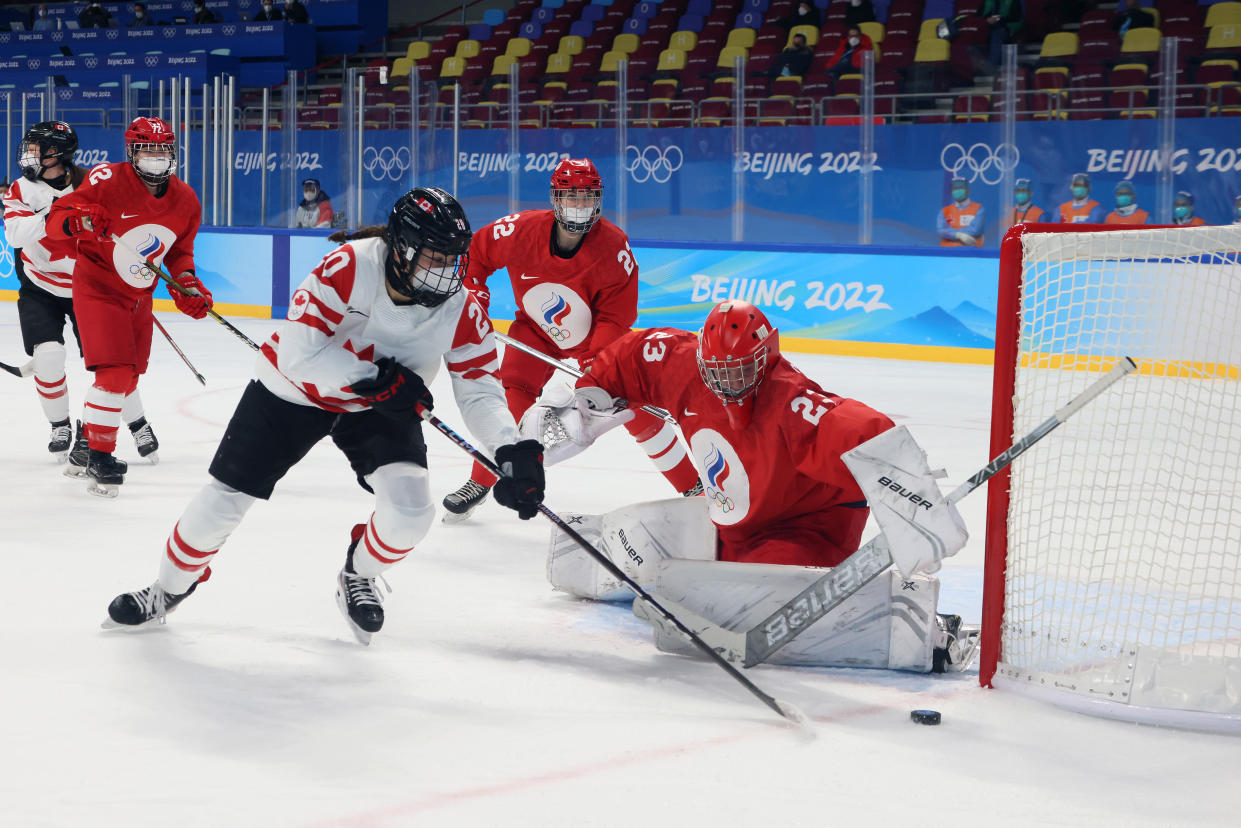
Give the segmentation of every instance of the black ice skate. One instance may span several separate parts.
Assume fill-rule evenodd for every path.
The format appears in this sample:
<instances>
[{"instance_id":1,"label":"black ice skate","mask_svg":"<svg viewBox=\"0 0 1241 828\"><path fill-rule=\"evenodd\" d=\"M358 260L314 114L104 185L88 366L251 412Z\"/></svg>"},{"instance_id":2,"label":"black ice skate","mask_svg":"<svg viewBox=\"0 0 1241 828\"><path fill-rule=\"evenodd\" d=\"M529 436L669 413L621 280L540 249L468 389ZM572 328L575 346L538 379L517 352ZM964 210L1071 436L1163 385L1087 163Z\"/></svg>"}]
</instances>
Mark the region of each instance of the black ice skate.
<instances>
[{"instance_id":1,"label":"black ice skate","mask_svg":"<svg viewBox=\"0 0 1241 828\"><path fill-rule=\"evenodd\" d=\"M447 512L442 520L446 523L457 523L467 520L472 513L486 498L490 489L468 479L459 489L449 494L443 499L442 504Z\"/></svg>"},{"instance_id":2,"label":"black ice skate","mask_svg":"<svg viewBox=\"0 0 1241 828\"><path fill-rule=\"evenodd\" d=\"M164 623L167 614L171 612L187 597L194 592L198 584L207 580L210 576L209 566L200 578L184 593L173 595L167 594L157 582L151 586L141 590L122 594L113 599L108 608L108 618L100 625L105 629L139 627L153 621Z\"/></svg>"},{"instance_id":3,"label":"black ice skate","mask_svg":"<svg viewBox=\"0 0 1241 828\"><path fill-rule=\"evenodd\" d=\"M157 464L159 459L157 453L159 442L154 434L151 426L143 416L128 425L132 435L140 457L147 458L152 465Z\"/></svg>"},{"instance_id":4,"label":"black ice skate","mask_svg":"<svg viewBox=\"0 0 1241 828\"><path fill-rule=\"evenodd\" d=\"M68 477L77 478L86 478L89 459L89 449L88 440L84 433L82 421L77 421L73 447L68 456L68 462L63 474ZM115 460L122 474L127 473L127 462L120 460Z\"/></svg>"},{"instance_id":5,"label":"black ice skate","mask_svg":"<svg viewBox=\"0 0 1241 828\"><path fill-rule=\"evenodd\" d=\"M978 652L980 629L976 626L964 625L960 616L953 614L937 614L936 621L942 637L941 645L934 648L932 672L937 673L964 671L970 666Z\"/></svg>"},{"instance_id":6,"label":"black ice skate","mask_svg":"<svg viewBox=\"0 0 1241 828\"><path fill-rule=\"evenodd\" d=\"M87 470L87 476L89 480L87 491L92 494L103 497L115 498L119 492L119 486L123 484L127 466L121 461L117 461L112 453L90 449Z\"/></svg>"},{"instance_id":7,"label":"black ice skate","mask_svg":"<svg viewBox=\"0 0 1241 828\"><path fill-rule=\"evenodd\" d=\"M73 426L70 420L66 418L65 420L51 424L51 431L49 439L48 450L54 457L57 463L65 463L73 443L74 437Z\"/></svg>"},{"instance_id":8,"label":"black ice skate","mask_svg":"<svg viewBox=\"0 0 1241 828\"><path fill-rule=\"evenodd\" d=\"M369 645L372 635L381 629L384 621L384 612L382 606L382 595L376 587L375 578L366 578L355 573L353 566L353 555L365 529L365 524L357 524L351 532L352 541L348 549L346 563L338 575L336 594L337 605L346 619L356 639L363 645Z\"/></svg>"},{"instance_id":9,"label":"black ice skate","mask_svg":"<svg viewBox=\"0 0 1241 828\"><path fill-rule=\"evenodd\" d=\"M698 479L692 487L680 493L681 497L691 497L703 495L704 489L702 482Z\"/></svg>"}]
</instances>

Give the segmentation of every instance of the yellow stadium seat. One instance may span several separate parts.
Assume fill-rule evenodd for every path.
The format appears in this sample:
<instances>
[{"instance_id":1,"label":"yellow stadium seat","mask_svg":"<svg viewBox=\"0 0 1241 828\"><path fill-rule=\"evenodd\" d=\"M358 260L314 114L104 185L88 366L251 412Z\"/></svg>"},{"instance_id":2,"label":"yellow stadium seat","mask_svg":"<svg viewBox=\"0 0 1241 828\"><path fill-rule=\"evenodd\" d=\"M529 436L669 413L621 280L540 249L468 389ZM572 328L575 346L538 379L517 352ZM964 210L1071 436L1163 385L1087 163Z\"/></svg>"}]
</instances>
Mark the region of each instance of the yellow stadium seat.
<instances>
[{"instance_id":1,"label":"yellow stadium seat","mask_svg":"<svg viewBox=\"0 0 1241 828\"><path fill-rule=\"evenodd\" d=\"M686 64L686 53L678 49L666 49L660 53L656 70L659 71L679 71L684 69Z\"/></svg>"},{"instance_id":2,"label":"yellow stadium seat","mask_svg":"<svg viewBox=\"0 0 1241 828\"><path fill-rule=\"evenodd\" d=\"M813 47L817 42L819 38L819 29L812 25L801 25L795 26L790 29L786 47L791 46L793 37L798 34L804 35L807 41L807 45Z\"/></svg>"},{"instance_id":3,"label":"yellow stadium seat","mask_svg":"<svg viewBox=\"0 0 1241 828\"><path fill-rule=\"evenodd\" d=\"M1218 58L1203 61L1201 67L1216 66L1228 66L1233 72L1237 72L1241 67L1241 63L1235 59Z\"/></svg>"},{"instance_id":4,"label":"yellow stadium seat","mask_svg":"<svg viewBox=\"0 0 1241 828\"><path fill-rule=\"evenodd\" d=\"M688 53L696 47L697 43L697 33L690 31L676 31L672 36L669 42L669 48L681 50Z\"/></svg>"},{"instance_id":5,"label":"yellow stadium seat","mask_svg":"<svg viewBox=\"0 0 1241 828\"><path fill-rule=\"evenodd\" d=\"M938 40L938 25L943 22L943 18L932 18L923 20L919 32L919 43L928 40Z\"/></svg>"},{"instance_id":6,"label":"yellow stadium seat","mask_svg":"<svg viewBox=\"0 0 1241 828\"><path fill-rule=\"evenodd\" d=\"M463 74L465 66L465 59L454 56L445 58L442 64L440 75L441 78L448 78L459 77Z\"/></svg>"},{"instance_id":7,"label":"yellow stadium seat","mask_svg":"<svg viewBox=\"0 0 1241 828\"><path fill-rule=\"evenodd\" d=\"M628 33L617 34L613 41L612 48L613 51L620 51L629 54L637 50L639 46L640 40L636 34Z\"/></svg>"},{"instance_id":8,"label":"yellow stadium seat","mask_svg":"<svg viewBox=\"0 0 1241 828\"><path fill-rule=\"evenodd\" d=\"M1079 38L1077 34L1072 32L1056 32L1047 35L1044 39L1039 55L1039 59L1069 56L1075 55L1079 48Z\"/></svg>"},{"instance_id":9,"label":"yellow stadium seat","mask_svg":"<svg viewBox=\"0 0 1241 828\"><path fill-rule=\"evenodd\" d=\"M950 54L950 42L939 38L929 40L921 40L918 44L915 54L914 61L916 63L948 61Z\"/></svg>"},{"instance_id":10,"label":"yellow stadium seat","mask_svg":"<svg viewBox=\"0 0 1241 828\"><path fill-rule=\"evenodd\" d=\"M429 57L431 49L431 44L426 42L416 41L409 44L407 48L406 57L412 60L424 60Z\"/></svg>"},{"instance_id":11,"label":"yellow stadium seat","mask_svg":"<svg viewBox=\"0 0 1241 828\"><path fill-rule=\"evenodd\" d=\"M466 59L472 58L478 55L480 50L480 45L479 41L466 39L458 42L455 51L454 56Z\"/></svg>"},{"instance_id":12,"label":"yellow stadium seat","mask_svg":"<svg viewBox=\"0 0 1241 828\"><path fill-rule=\"evenodd\" d=\"M527 38L513 38L508 41L504 54L519 59L529 54L533 44L531 40Z\"/></svg>"},{"instance_id":13,"label":"yellow stadium seat","mask_svg":"<svg viewBox=\"0 0 1241 828\"><path fill-rule=\"evenodd\" d=\"M1218 25L1234 25L1241 24L1241 2L1223 2L1210 5L1205 18L1204 27L1211 28Z\"/></svg>"},{"instance_id":14,"label":"yellow stadium seat","mask_svg":"<svg viewBox=\"0 0 1241 828\"><path fill-rule=\"evenodd\" d=\"M403 57L395 59L391 68L390 75L393 79L398 78L407 78L415 62L407 57Z\"/></svg>"},{"instance_id":15,"label":"yellow stadium seat","mask_svg":"<svg viewBox=\"0 0 1241 828\"><path fill-rule=\"evenodd\" d=\"M756 29L741 27L730 31L726 41L725 45L729 47L739 47L747 49L753 47L756 39Z\"/></svg>"},{"instance_id":16,"label":"yellow stadium seat","mask_svg":"<svg viewBox=\"0 0 1241 828\"><path fill-rule=\"evenodd\" d=\"M509 67L517 63L518 59L509 55L498 55L495 59L491 74L494 75L507 75L509 72Z\"/></svg>"},{"instance_id":17,"label":"yellow stadium seat","mask_svg":"<svg viewBox=\"0 0 1241 828\"><path fill-rule=\"evenodd\" d=\"M885 26L881 23L871 21L869 22L863 22L859 24L859 28L862 33L870 38L873 44L877 45L883 42L886 35L886 31Z\"/></svg>"},{"instance_id":18,"label":"yellow stadium seat","mask_svg":"<svg viewBox=\"0 0 1241 828\"><path fill-rule=\"evenodd\" d=\"M601 62L600 71L605 72L615 72L619 69L617 65L619 61L628 58L627 53L616 51L608 51L602 57Z\"/></svg>"},{"instance_id":19,"label":"yellow stadium seat","mask_svg":"<svg viewBox=\"0 0 1241 828\"><path fill-rule=\"evenodd\" d=\"M583 37L570 35L561 37L556 50L557 53L576 56L584 50L584 41Z\"/></svg>"},{"instance_id":20,"label":"yellow stadium seat","mask_svg":"<svg viewBox=\"0 0 1241 828\"><path fill-rule=\"evenodd\" d=\"M546 74L563 74L568 72L572 66L573 56L568 54L558 53L549 56L546 68Z\"/></svg>"},{"instance_id":21,"label":"yellow stadium seat","mask_svg":"<svg viewBox=\"0 0 1241 828\"><path fill-rule=\"evenodd\" d=\"M1220 49L1227 48L1236 49L1241 48L1241 25L1226 24L1211 27L1206 45L1206 49Z\"/></svg>"},{"instance_id":22,"label":"yellow stadium seat","mask_svg":"<svg viewBox=\"0 0 1241 828\"><path fill-rule=\"evenodd\" d=\"M1124 35L1121 47L1121 52L1157 52L1160 46L1161 34L1159 30L1151 27L1143 27L1129 30Z\"/></svg>"},{"instance_id":23,"label":"yellow stadium seat","mask_svg":"<svg viewBox=\"0 0 1241 828\"><path fill-rule=\"evenodd\" d=\"M740 57L744 60L747 56L747 50L740 47L726 47L720 51L717 61L717 67L731 70L734 66L735 57Z\"/></svg>"}]
</instances>

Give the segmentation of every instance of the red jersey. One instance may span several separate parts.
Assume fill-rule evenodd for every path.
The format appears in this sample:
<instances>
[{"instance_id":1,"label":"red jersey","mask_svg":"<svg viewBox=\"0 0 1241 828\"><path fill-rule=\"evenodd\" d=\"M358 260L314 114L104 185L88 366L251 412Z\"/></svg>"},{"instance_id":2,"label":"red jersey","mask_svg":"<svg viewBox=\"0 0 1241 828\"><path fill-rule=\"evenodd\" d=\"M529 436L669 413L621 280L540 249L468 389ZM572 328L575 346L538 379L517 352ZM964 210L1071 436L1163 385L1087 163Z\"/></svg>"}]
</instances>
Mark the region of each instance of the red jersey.
<instances>
[{"instance_id":1,"label":"red jersey","mask_svg":"<svg viewBox=\"0 0 1241 828\"><path fill-rule=\"evenodd\" d=\"M712 520L718 528L722 547L739 548L780 533L795 534L799 527L818 528L822 515L835 506L864 505L865 497L839 455L894 426L888 417L859 402L828 393L782 358L775 359L757 391L750 426L742 431L731 426L722 402L701 381L696 359L697 336L677 329L658 328L628 334L598 355L580 385L595 384L635 405L648 404L666 408L678 421L698 464ZM832 565L839 561L821 560L816 565Z\"/></svg>"},{"instance_id":2,"label":"red jersey","mask_svg":"<svg viewBox=\"0 0 1241 828\"><path fill-rule=\"evenodd\" d=\"M553 210L526 211L503 217L475 232L469 250L469 265L465 283L489 309L488 277L501 267L508 270L517 306L516 319L534 328L551 347L546 351L559 356L590 356L630 330L637 316L638 270L625 232L601 217L583 239L577 251L567 259L552 253L552 240L555 218Z\"/></svg>"},{"instance_id":3,"label":"red jersey","mask_svg":"<svg viewBox=\"0 0 1241 828\"><path fill-rule=\"evenodd\" d=\"M107 210L111 223L110 232L126 241L129 247L158 264L163 263L173 276L194 268L193 247L201 217L201 207L197 196L189 186L174 176L161 197L152 196L127 161L100 165L91 170L84 184L52 205L46 223L48 238L75 240L77 248L74 280L93 279L109 290L136 296L149 295L158 279L133 253L109 240L101 241L89 236L70 237L64 230L64 221L79 207L89 204L101 205Z\"/></svg>"}]
</instances>

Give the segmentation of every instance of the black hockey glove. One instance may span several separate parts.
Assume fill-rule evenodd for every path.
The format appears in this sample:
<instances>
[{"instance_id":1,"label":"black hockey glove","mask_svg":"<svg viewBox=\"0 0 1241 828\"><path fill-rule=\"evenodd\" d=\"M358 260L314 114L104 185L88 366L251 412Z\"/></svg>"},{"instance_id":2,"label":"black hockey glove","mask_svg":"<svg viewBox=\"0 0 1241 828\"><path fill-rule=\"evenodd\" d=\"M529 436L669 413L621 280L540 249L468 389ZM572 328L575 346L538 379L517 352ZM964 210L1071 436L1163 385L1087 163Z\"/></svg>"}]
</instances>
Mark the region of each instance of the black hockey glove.
<instances>
[{"instance_id":1,"label":"black hockey glove","mask_svg":"<svg viewBox=\"0 0 1241 828\"><path fill-rule=\"evenodd\" d=\"M543 502L545 483L543 464L543 446L536 440L523 440L515 444L500 447L496 453L496 462L503 473L493 488L494 497L498 503L517 512L520 519L528 520L538 513L538 506Z\"/></svg>"},{"instance_id":2,"label":"black hockey glove","mask_svg":"<svg viewBox=\"0 0 1241 828\"><path fill-rule=\"evenodd\" d=\"M433 398L420 376L399 363L393 357L384 357L376 362L379 372L376 378L354 382L350 389L362 398L377 412L397 419L418 416L417 405L430 411L433 405Z\"/></svg>"}]
</instances>

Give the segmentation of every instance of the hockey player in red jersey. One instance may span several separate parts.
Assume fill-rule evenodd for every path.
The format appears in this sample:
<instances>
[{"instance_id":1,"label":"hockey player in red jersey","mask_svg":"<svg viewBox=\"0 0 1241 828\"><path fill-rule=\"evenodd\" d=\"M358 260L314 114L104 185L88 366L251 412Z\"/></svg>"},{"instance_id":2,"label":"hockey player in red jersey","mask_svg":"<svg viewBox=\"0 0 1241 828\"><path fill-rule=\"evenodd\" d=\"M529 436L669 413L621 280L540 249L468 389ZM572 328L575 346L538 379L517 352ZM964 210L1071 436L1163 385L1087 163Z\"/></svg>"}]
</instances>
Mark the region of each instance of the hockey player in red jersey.
<instances>
[{"instance_id":1,"label":"hockey player in red jersey","mask_svg":"<svg viewBox=\"0 0 1241 828\"><path fill-rule=\"evenodd\" d=\"M434 516L419 409L431 409L433 401L427 387L442 362L451 374L454 396L469 429L510 474L495 485L496 500L529 520L543 497L542 447L537 441L520 439L497 376L498 360L490 321L475 296L461 289L471 237L464 211L452 196L440 189L416 188L397 199L386 225L332 238L349 241L326 256L292 296L286 324L263 344L257 377L244 392L211 465L209 482L187 507L168 538L154 586L118 596L108 608L111 625L137 626L163 617L210 575L210 563L256 499L269 499L278 480L327 435L348 458L360 485L376 497L370 519L353 527L345 563L337 578L337 602L356 638L366 644L385 619L374 579L405 558L428 532Z\"/></svg>"},{"instance_id":2,"label":"hockey player in red jersey","mask_svg":"<svg viewBox=\"0 0 1241 828\"><path fill-rule=\"evenodd\" d=\"M168 288L179 310L194 318L204 317L211 306L211 295L194 274L193 246L200 222L201 204L191 188L175 176L175 141L170 125L158 118L138 117L125 132L127 161L100 165L91 170L84 185L52 205L46 223L48 238L75 241L74 302L85 362L95 377L85 401L85 431L89 446L87 469L91 493L114 497L127 469L113 455L125 396L133 391L148 365L153 325L152 296L158 277L142 257L164 265L187 294ZM114 235L125 243L114 243Z\"/></svg>"},{"instance_id":3,"label":"hockey player in red jersey","mask_svg":"<svg viewBox=\"0 0 1241 828\"><path fill-rule=\"evenodd\" d=\"M52 204L83 184L87 172L72 161L78 148L78 135L67 122L47 121L33 125L24 135L18 160L23 175L8 189L4 199L4 231L15 252L14 263L19 282L18 303L19 323L26 352L33 357L35 385L41 406L52 427L47 449L61 462L70 458L71 467L85 473L87 447L78 421L76 443L70 413L66 372L65 322L71 323L76 338L79 330L72 306L73 242L55 242L47 238L45 222ZM136 389L123 400L123 414L143 458L152 455L159 446L147 421Z\"/></svg>"},{"instance_id":4,"label":"hockey player in red jersey","mask_svg":"<svg viewBox=\"0 0 1241 828\"><path fill-rule=\"evenodd\" d=\"M637 316L638 268L624 231L601 216L602 178L589 159L564 159L551 176L552 210L532 210L503 217L475 232L466 284L488 308L490 296L486 283L489 276L500 268L507 268L517 306L516 317L508 333L511 337L557 359L572 358L585 365L604 347L629 331ZM648 414L639 411L625 426L677 492L689 495L701 491L696 470L676 437L675 428ZM537 358L512 348L506 350L500 374L510 411L518 419L533 404L555 369ZM476 463L469 481L443 499L448 519L463 520L483 501L495 477Z\"/></svg>"}]
</instances>

